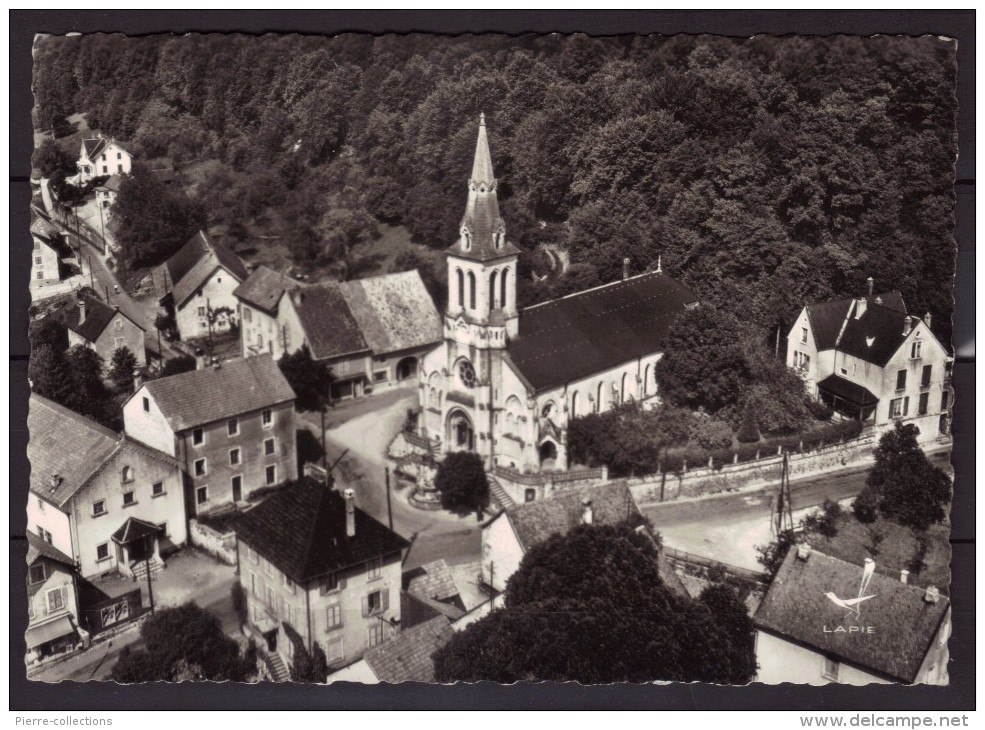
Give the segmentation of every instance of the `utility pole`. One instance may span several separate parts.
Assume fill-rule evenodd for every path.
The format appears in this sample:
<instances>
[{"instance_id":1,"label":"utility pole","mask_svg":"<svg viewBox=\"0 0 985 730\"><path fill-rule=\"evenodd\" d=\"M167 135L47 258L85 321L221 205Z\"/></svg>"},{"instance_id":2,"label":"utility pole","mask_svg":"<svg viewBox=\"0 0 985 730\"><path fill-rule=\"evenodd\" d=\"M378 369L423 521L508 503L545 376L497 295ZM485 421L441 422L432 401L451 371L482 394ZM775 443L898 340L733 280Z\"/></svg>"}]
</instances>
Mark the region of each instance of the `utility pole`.
<instances>
[{"instance_id":1,"label":"utility pole","mask_svg":"<svg viewBox=\"0 0 985 730\"><path fill-rule=\"evenodd\" d=\"M213 334L212 319L212 312L209 298L207 298L206 315L208 327L209 347L209 353L210 361L214 356Z\"/></svg>"},{"instance_id":2,"label":"utility pole","mask_svg":"<svg viewBox=\"0 0 985 730\"><path fill-rule=\"evenodd\" d=\"M151 614L154 612L154 601L152 583L152 578L149 563L149 556L145 555L145 565L147 576L147 581Z\"/></svg>"},{"instance_id":3,"label":"utility pole","mask_svg":"<svg viewBox=\"0 0 985 730\"><path fill-rule=\"evenodd\" d=\"M93 269L91 264L91 260L90 256L86 255L86 259L87 265L89 269L90 275L90 288L95 292ZM79 242L80 250L81 253L81 239L76 238Z\"/></svg>"},{"instance_id":4,"label":"utility pole","mask_svg":"<svg viewBox=\"0 0 985 730\"><path fill-rule=\"evenodd\" d=\"M326 410L324 403L320 409L321 424L322 444L323 452L322 463L324 474L324 483L326 488L330 487L331 483L327 460L327 451L326 428L325 420Z\"/></svg>"},{"instance_id":5,"label":"utility pole","mask_svg":"<svg viewBox=\"0 0 985 730\"><path fill-rule=\"evenodd\" d=\"M106 298L105 300L107 304L111 304L110 292L109 294L108 284L104 284L104 289Z\"/></svg>"},{"instance_id":6,"label":"utility pole","mask_svg":"<svg viewBox=\"0 0 985 730\"><path fill-rule=\"evenodd\" d=\"M389 527L392 532L393 530L393 520L391 500L390 477L390 472L389 467L385 467L385 480Z\"/></svg>"}]
</instances>

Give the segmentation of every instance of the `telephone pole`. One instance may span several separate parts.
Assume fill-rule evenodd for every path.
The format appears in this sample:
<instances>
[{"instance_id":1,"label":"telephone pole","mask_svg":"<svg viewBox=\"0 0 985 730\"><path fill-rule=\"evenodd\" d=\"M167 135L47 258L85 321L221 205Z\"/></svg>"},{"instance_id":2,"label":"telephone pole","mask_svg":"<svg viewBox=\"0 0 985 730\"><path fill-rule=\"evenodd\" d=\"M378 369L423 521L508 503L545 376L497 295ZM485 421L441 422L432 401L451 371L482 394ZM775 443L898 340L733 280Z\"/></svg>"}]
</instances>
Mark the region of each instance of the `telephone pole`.
<instances>
[{"instance_id":1,"label":"telephone pole","mask_svg":"<svg viewBox=\"0 0 985 730\"><path fill-rule=\"evenodd\" d=\"M393 532L393 520L391 499L390 476L390 472L389 467L385 467L385 480L387 503L389 529Z\"/></svg>"}]
</instances>

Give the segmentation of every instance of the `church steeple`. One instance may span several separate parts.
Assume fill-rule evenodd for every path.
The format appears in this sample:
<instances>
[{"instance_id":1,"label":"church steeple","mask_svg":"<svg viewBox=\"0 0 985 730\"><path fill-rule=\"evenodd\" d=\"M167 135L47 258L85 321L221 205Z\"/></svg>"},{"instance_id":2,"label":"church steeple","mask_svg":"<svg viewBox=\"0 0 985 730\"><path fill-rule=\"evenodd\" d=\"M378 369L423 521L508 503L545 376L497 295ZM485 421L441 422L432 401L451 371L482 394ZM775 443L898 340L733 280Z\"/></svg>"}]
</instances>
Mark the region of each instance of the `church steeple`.
<instances>
[{"instance_id":1,"label":"church steeple","mask_svg":"<svg viewBox=\"0 0 985 730\"><path fill-rule=\"evenodd\" d=\"M470 188L483 182L494 192L496 182L494 177L485 124L484 112L480 117L480 123L470 183Z\"/></svg>"}]
</instances>

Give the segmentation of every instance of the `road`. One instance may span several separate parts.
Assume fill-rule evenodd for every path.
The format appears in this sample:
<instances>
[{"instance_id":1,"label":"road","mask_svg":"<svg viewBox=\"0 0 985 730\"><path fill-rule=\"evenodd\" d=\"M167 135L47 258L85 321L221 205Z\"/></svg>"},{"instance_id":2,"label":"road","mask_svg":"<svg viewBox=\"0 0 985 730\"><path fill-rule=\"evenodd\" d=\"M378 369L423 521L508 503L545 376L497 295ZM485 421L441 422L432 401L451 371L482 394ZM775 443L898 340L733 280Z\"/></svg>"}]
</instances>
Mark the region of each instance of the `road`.
<instances>
[{"instance_id":1,"label":"road","mask_svg":"<svg viewBox=\"0 0 985 730\"><path fill-rule=\"evenodd\" d=\"M743 493L718 495L712 497L644 506L643 511L661 534L666 545L742 567L759 570L756 547L770 542L770 512L772 495L776 494L777 486ZM844 503L857 495L864 485L869 466L864 466L790 483L795 522L827 499ZM947 471L948 454L944 451L930 455L931 462Z\"/></svg>"}]
</instances>

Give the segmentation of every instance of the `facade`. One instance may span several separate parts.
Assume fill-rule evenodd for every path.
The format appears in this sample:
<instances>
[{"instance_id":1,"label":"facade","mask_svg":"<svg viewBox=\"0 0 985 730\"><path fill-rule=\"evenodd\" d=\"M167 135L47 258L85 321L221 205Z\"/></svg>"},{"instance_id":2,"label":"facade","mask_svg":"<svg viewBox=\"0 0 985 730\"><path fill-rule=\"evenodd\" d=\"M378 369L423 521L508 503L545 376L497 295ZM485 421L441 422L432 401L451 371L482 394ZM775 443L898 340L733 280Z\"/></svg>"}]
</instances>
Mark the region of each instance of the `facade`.
<instances>
[{"instance_id":1,"label":"facade","mask_svg":"<svg viewBox=\"0 0 985 730\"><path fill-rule=\"evenodd\" d=\"M82 345L94 350L99 354L108 369L113 355L117 349L126 347L135 357L139 368L144 368L147 362L144 329L118 308L109 306L95 297L81 293L75 300L66 296L65 303L53 314L67 326L69 346Z\"/></svg>"},{"instance_id":2,"label":"facade","mask_svg":"<svg viewBox=\"0 0 985 730\"><path fill-rule=\"evenodd\" d=\"M75 255L63 238L60 231L42 211L32 205L31 235L32 239L32 265L30 277L30 289L35 290L58 283L64 279L66 272L62 261Z\"/></svg>"},{"instance_id":3,"label":"facade","mask_svg":"<svg viewBox=\"0 0 985 730\"><path fill-rule=\"evenodd\" d=\"M80 183L86 183L96 177L109 176L120 174L130 174L132 166L132 157L116 140L104 138L100 137L83 139L77 166Z\"/></svg>"},{"instance_id":4,"label":"facade","mask_svg":"<svg viewBox=\"0 0 985 730\"><path fill-rule=\"evenodd\" d=\"M631 277L625 260L623 280L521 310L516 305L517 247L508 241L499 208L485 125L482 119L459 239L447 250L449 303L444 317L443 341L424 357L420 370L421 435L437 446L439 453L465 449L480 454L488 468L498 465L529 473L570 468L565 441L568 419L609 408L623 401L657 399L655 367L662 354L662 343L677 314L696 304L696 296L685 287L658 270Z\"/></svg>"},{"instance_id":5,"label":"facade","mask_svg":"<svg viewBox=\"0 0 985 730\"><path fill-rule=\"evenodd\" d=\"M29 663L74 648L85 633L79 626L79 605L74 562L69 556L43 540L32 532L28 532L28 568L27 587L29 623L25 636Z\"/></svg>"},{"instance_id":6,"label":"facade","mask_svg":"<svg viewBox=\"0 0 985 730\"><path fill-rule=\"evenodd\" d=\"M772 684L787 682L817 685L836 683L859 685L874 683L947 684L948 642L950 627L950 600L933 587L925 588L907 584L905 574L898 579L875 572L876 565L867 557L864 565L855 565L817 552L804 545L790 550L753 619L756 630L757 681Z\"/></svg>"},{"instance_id":7,"label":"facade","mask_svg":"<svg viewBox=\"0 0 985 730\"><path fill-rule=\"evenodd\" d=\"M235 292L239 300L244 355L270 352L277 359L306 345L314 358L331 366L333 375L332 398L338 400L355 397L401 383L416 383L420 358L442 338L440 318L417 270L350 281L302 286L282 275L261 267Z\"/></svg>"},{"instance_id":8,"label":"facade","mask_svg":"<svg viewBox=\"0 0 985 730\"><path fill-rule=\"evenodd\" d=\"M117 572L130 578L144 570L161 568L161 554L186 543L187 535L181 472L174 457L106 428L40 396L31 395L28 423L31 436L27 452L32 465L27 513L28 531L70 558L84 578Z\"/></svg>"},{"instance_id":9,"label":"facade","mask_svg":"<svg viewBox=\"0 0 985 730\"><path fill-rule=\"evenodd\" d=\"M351 489L344 496L328 486L308 478L279 490L245 513L236 522L239 579L247 597L248 631L262 638L260 646L290 668L299 645L310 653L317 644L324 652L331 668L358 661L366 651L392 637L400 620L401 561L410 543L356 507Z\"/></svg>"},{"instance_id":10,"label":"facade","mask_svg":"<svg viewBox=\"0 0 985 730\"><path fill-rule=\"evenodd\" d=\"M950 382L953 359L931 330L930 314L921 319L909 315L898 291L872 295L871 281L868 296L809 305L802 310L788 336L786 363L801 376L810 395L830 406L843 417L861 420L881 431L892 428L899 420L919 427L921 441L928 441L949 433L953 397Z\"/></svg>"},{"instance_id":11,"label":"facade","mask_svg":"<svg viewBox=\"0 0 985 730\"><path fill-rule=\"evenodd\" d=\"M100 207L107 210L114 204L119 190L120 183L122 178L121 174L117 173L110 176L108 180L95 188L95 199Z\"/></svg>"},{"instance_id":12,"label":"facade","mask_svg":"<svg viewBox=\"0 0 985 730\"><path fill-rule=\"evenodd\" d=\"M210 313L215 320L211 325L213 334L226 332L236 320L237 300L233 293L249 274L244 264L234 252L213 240L204 231L200 231L166 262L153 271L153 280L159 302L168 310L173 310L176 324L180 337L185 340L208 336L210 329Z\"/></svg>"},{"instance_id":13,"label":"facade","mask_svg":"<svg viewBox=\"0 0 985 730\"><path fill-rule=\"evenodd\" d=\"M230 361L219 365L147 382L126 402L123 409L125 428L132 436L176 459L185 473L185 505L189 517L245 500L257 488L274 486L297 478L296 429L293 390L269 355Z\"/></svg>"}]
</instances>

